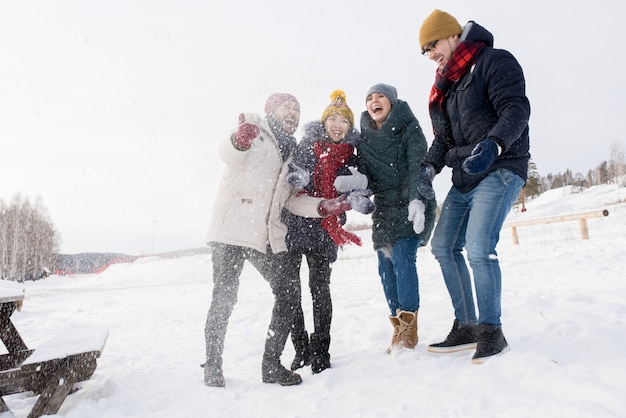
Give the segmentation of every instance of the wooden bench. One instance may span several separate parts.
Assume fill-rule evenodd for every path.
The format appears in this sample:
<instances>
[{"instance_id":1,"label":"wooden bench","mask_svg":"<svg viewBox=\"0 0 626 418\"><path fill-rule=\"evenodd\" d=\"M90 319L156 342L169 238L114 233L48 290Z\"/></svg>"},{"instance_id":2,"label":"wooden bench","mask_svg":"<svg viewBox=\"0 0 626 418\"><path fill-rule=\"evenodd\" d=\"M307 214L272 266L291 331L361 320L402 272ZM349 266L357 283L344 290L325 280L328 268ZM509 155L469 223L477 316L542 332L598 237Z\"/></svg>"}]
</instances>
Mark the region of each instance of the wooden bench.
<instances>
[{"instance_id":1,"label":"wooden bench","mask_svg":"<svg viewBox=\"0 0 626 418\"><path fill-rule=\"evenodd\" d=\"M16 367L0 371L0 413L10 411L1 396L30 391L39 396L28 416L30 418L56 414L67 396L76 383L87 380L92 376L97 366L96 359L99 358L108 337L108 329L101 325L80 325L74 324L66 327L51 339L30 352L29 356Z\"/></svg>"}]
</instances>

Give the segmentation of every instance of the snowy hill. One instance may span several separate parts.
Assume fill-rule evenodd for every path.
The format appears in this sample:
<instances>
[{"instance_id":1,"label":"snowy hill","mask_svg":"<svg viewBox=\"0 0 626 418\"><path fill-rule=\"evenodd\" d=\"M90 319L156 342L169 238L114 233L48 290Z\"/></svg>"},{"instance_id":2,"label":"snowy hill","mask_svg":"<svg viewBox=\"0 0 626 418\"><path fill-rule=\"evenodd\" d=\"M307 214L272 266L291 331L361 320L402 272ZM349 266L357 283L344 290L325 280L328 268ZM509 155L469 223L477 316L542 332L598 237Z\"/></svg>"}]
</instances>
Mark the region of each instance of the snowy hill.
<instances>
[{"instance_id":1,"label":"snowy hill","mask_svg":"<svg viewBox=\"0 0 626 418\"><path fill-rule=\"evenodd\" d=\"M201 363L204 359L204 323L211 296L211 256L204 254L172 259L153 257L141 258L131 263L114 265L98 275L56 276L26 284L25 306L12 317L29 347L36 347L69 322L94 322L106 325L111 332L94 376L66 400L58 414L65 417L242 417L388 417L411 416L436 417L619 417L626 409L622 386L626 373L626 332L625 271L626 225L626 188L600 186L576 194L570 189L553 190L526 204L527 212L512 213L507 221L607 208L611 215L589 221L590 240L580 240L576 221L519 229L520 245L513 245L508 231L504 229L498 250L503 272L503 330L513 350L482 365L471 364L471 351L445 355L426 352L426 345L443 339L454 321L449 299L437 264L427 246L418 253L421 300L419 319L420 340L416 349L393 356L384 353L392 334L368 231L361 231L363 247L347 247L334 267L332 285L334 307L331 350L332 368L316 376L304 368L302 385L286 388L260 382L261 353L273 301L268 284L247 264L242 275L238 303L231 318L223 361L227 388L208 388L203 385ZM5 397L8 406L21 418L36 399L26 393ZM312 328L310 296L303 267L303 302L308 328ZM282 361L289 365L294 352L289 341Z\"/></svg>"},{"instance_id":2,"label":"snowy hill","mask_svg":"<svg viewBox=\"0 0 626 418\"><path fill-rule=\"evenodd\" d=\"M526 202L527 212L511 213L507 221L520 220L524 218L537 218L551 216L558 214L574 213L591 211L603 209L609 206L619 206L626 203L626 188L612 185L601 185L579 191L577 187L571 186L550 190L544 193L532 200Z\"/></svg>"}]
</instances>

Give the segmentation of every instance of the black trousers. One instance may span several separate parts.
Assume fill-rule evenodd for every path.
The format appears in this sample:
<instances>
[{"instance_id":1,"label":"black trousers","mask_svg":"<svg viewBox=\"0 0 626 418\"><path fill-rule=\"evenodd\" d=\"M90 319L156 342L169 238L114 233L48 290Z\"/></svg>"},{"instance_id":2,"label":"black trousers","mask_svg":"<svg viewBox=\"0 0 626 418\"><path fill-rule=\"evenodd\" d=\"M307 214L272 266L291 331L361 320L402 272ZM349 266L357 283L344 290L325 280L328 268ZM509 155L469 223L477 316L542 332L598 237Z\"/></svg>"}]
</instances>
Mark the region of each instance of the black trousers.
<instances>
[{"instance_id":1,"label":"black trousers","mask_svg":"<svg viewBox=\"0 0 626 418\"><path fill-rule=\"evenodd\" d=\"M297 248L289 251L287 257L287 264L288 274L299 278L301 265L303 256L306 258L309 269L309 278L308 282L312 300L314 331L318 336L329 336L330 332L332 317L332 302L330 290L330 278L332 270L332 264L329 258L324 251L320 250L304 248ZM297 350L297 345L306 331L303 311L300 303L298 303L293 317L292 334L292 340Z\"/></svg>"},{"instance_id":2,"label":"black trousers","mask_svg":"<svg viewBox=\"0 0 626 418\"><path fill-rule=\"evenodd\" d=\"M264 359L272 361L279 361L293 322L293 315L300 300L300 279L286 274L287 252L273 254L269 251L265 254L250 248L218 243L212 243L213 287L212 299L205 326L206 354L208 366L221 368L225 337L230 316L236 303L243 264L246 259L253 265L270 285L274 298L272 314L265 345Z\"/></svg>"}]
</instances>

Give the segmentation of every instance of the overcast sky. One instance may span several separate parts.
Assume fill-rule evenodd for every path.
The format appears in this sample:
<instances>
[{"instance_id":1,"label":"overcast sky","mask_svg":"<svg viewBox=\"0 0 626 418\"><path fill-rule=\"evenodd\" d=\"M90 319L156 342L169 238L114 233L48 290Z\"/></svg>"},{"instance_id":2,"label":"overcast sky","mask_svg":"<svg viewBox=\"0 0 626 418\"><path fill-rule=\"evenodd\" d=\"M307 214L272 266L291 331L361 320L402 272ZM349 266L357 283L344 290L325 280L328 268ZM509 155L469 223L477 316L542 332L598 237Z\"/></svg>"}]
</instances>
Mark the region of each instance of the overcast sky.
<instances>
[{"instance_id":1,"label":"overcast sky","mask_svg":"<svg viewBox=\"0 0 626 418\"><path fill-rule=\"evenodd\" d=\"M530 1L513 3L500 1L342 1L242 0L235 2L172 0L44 1L0 2L0 198L8 204L18 191L33 200L40 196L61 236L61 252L107 251L142 254L203 246L221 167L216 145L235 127L240 111L262 112L266 97L275 92L290 92L299 98L302 109L301 125L320 116L334 89L343 89L358 122L368 88L381 81L395 86L419 119L430 145L432 134L426 103L436 66L421 55L417 37L422 20L436 7L448 11L463 24L473 19L494 33L496 47L510 50L524 67L531 108L531 152L541 174L561 172L568 168L583 174L609 158L612 144L625 144L622 125L626 107L626 83L621 73L625 50L622 32L622 7L618 1ZM437 200L442 200L450 184L449 172L436 177Z\"/></svg>"}]
</instances>

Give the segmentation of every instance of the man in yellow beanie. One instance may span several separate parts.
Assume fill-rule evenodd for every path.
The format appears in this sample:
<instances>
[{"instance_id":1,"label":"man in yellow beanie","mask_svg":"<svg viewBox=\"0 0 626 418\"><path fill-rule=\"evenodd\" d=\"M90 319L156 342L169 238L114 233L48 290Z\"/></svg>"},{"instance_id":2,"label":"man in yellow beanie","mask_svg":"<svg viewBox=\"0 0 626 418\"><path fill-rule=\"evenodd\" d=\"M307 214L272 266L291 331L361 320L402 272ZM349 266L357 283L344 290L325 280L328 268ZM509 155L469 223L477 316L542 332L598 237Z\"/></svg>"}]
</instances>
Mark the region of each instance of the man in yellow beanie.
<instances>
[{"instance_id":1,"label":"man in yellow beanie","mask_svg":"<svg viewBox=\"0 0 626 418\"><path fill-rule=\"evenodd\" d=\"M472 362L479 364L491 357L509 351L509 346L502 332L501 315L501 274L496 249L503 223L526 180L529 157L529 128L530 105L525 92L525 81L521 66L508 51L493 48L493 34L472 20L462 27L454 17L442 10L434 10L424 21L419 32L419 41L424 55L437 64L435 79L429 98L429 108L434 134L434 138L421 169L418 188L424 197L433 196L432 179L445 166L452 168L452 186L446 197L432 240L432 251L439 263L453 305L455 318L451 332L443 342L429 345L429 352L444 353L476 348ZM474 279L473 284L463 250L467 253ZM478 315L473 301L477 301Z\"/></svg>"}]
</instances>

